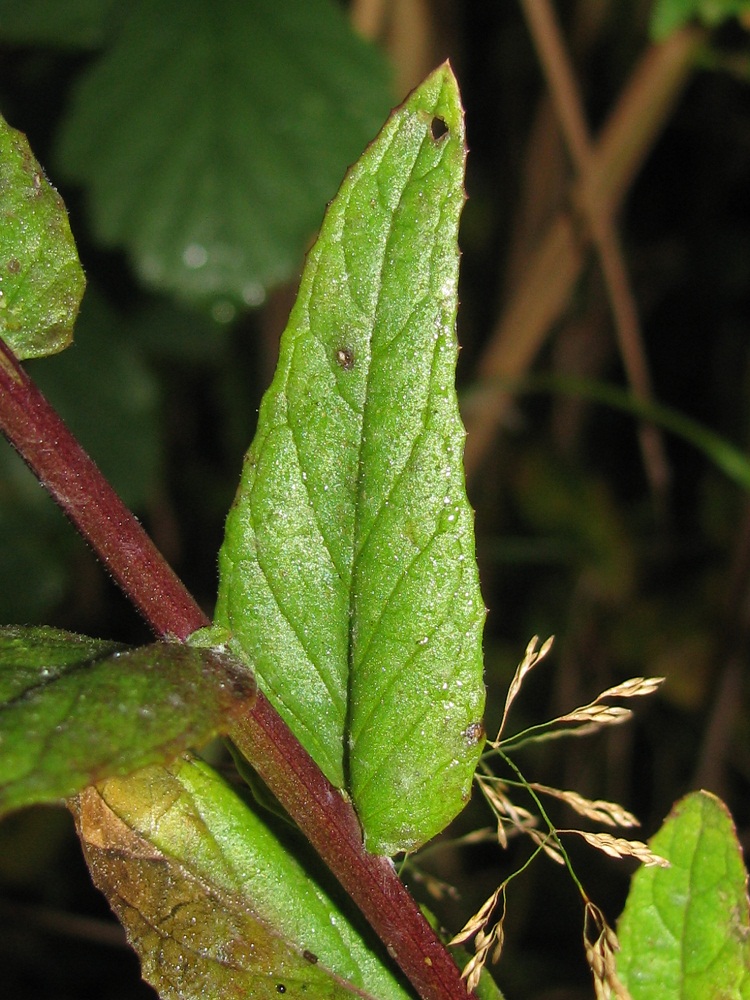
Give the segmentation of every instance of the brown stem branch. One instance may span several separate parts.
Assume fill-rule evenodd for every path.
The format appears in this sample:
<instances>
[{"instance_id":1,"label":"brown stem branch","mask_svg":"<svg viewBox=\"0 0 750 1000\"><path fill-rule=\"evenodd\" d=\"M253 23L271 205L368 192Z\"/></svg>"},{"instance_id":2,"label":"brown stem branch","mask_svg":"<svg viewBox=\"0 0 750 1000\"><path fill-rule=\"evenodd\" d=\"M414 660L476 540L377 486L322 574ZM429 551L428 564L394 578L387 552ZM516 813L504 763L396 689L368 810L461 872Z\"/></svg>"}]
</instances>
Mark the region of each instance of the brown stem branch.
<instances>
[{"instance_id":1,"label":"brown stem branch","mask_svg":"<svg viewBox=\"0 0 750 1000\"><path fill-rule=\"evenodd\" d=\"M467 1000L467 990L457 967L399 879L390 859L369 855L364 848L358 820L351 804L334 789L265 697L261 694L233 734L234 739L358 906L423 1000ZM147 534L18 363L10 350L0 341L0 427L52 495L159 637L183 639L210 622L163 558Z\"/></svg>"},{"instance_id":2,"label":"brown stem branch","mask_svg":"<svg viewBox=\"0 0 750 1000\"><path fill-rule=\"evenodd\" d=\"M548 0L521 0L526 18L557 114L570 157L577 175L582 178L590 171L593 158L593 146L583 110L581 96L556 15ZM627 268L613 220L613 213L596 198L581 204L599 257L609 297L622 359L629 382L636 398L648 402L652 397L651 382L635 300L630 285ZM645 469L654 495L657 499L665 497L670 477L662 436L653 424L642 424L639 433Z\"/></svg>"},{"instance_id":3,"label":"brown stem branch","mask_svg":"<svg viewBox=\"0 0 750 1000\"><path fill-rule=\"evenodd\" d=\"M500 318L478 364L478 385L463 413L467 431L465 466L468 479L478 471L507 409L508 396L497 392L499 380L513 380L523 375L541 347L550 328L564 310L583 267L586 234L580 232L570 211L562 210L550 223L525 271L525 276ZM691 27L676 32L664 43L650 47L640 61L591 150L589 166L576 185L575 204L597 206L596 215L613 218L689 76L697 52L706 37L703 30Z\"/></svg>"}]
</instances>

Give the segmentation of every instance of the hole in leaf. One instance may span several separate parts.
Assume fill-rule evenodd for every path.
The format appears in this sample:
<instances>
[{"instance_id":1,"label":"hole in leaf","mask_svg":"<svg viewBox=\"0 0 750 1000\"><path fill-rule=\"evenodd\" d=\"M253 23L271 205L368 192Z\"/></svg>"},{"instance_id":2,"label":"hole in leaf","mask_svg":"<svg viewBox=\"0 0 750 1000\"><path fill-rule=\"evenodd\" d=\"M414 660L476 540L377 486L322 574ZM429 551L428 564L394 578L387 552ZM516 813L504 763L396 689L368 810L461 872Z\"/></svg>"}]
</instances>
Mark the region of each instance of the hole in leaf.
<instances>
[{"instance_id":1,"label":"hole in leaf","mask_svg":"<svg viewBox=\"0 0 750 1000\"><path fill-rule=\"evenodd\" d=\"M462 734L469 746L475 746L484 738L485 732L483 722L479 721L470 724Z\"/></svg>"},{"instance_id":2,"label":"hole in leaf","mask_svg":"<svg viewBox=\"0 0 750 1000\"><path fill-rule=\"evenodd\" d=\"M346 371L352 370L355 361L353 349L346 347L342 347L337 349L335 355L337 364Z\"/></svg>"},{"instance_id":3,"label":"hole in leaf","mask_svg":"<svg viewBox=\"0 0 750 1000\"><path fill-rule=\"evenodd\" d=\"M436 142L442 140L448 133L449 129L444 119L439 116L433 116L430 127L431 133L433 138Z\"/></svg>"}]
</instances>

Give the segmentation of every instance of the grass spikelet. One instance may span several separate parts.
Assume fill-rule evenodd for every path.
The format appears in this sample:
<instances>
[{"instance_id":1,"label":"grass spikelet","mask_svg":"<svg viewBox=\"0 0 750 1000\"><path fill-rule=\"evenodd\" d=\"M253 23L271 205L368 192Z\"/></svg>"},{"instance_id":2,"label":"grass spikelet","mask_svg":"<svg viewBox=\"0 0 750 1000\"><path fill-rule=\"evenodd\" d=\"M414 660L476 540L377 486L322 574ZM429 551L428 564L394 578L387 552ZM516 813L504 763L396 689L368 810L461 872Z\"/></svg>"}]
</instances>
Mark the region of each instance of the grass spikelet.
<instances>
[{"instance_id":1,"label":"grass spikelet","mask_svg":"<svg viewBox=\"0 0 750 1000\"><path fill-rule=\"evenodd\" d=\"M505 889L504 884L497 888L493 894L485 901L477 912L469 919L461 930L448 942L449 946L464 943L475 934L486 927L501 895L504 897Z\"/></svg>"},{"instance_id":2,"label":"grass spikelet","mask_svg":"<svg viewBox=\"0 0 750 1000\"><path fill-rule=\"evenodd\" d=\"M615 958L619 945L615 933L608 925L601 911L591 901L586 901L583 936L586 958L593 975L595 995L598 1000L632 1000L631 996L617 976Z\"/></svg>"},{"instance_id":3,"label":"grass spikelet","mask_svg":"<svg viewBox=\"0 0 750 1000\"><path fill-rule=\"evenodd\" d=\"M633 714L631 710L620 706L601 705L596 702L592 702L554 720L557 723L588 723L600 728L606 725L612 725L621 724L629 720Z\"/></svg>"},{"instance_id":4,"label":"grass spikelet","mask_svg":"<svg viewBox=\"0 0 750 1000\"><path fill-rule=\"evenodd\" d=\"M640 826L640 822L635 816L617 803L601 800L590 800L573 791L556 789L538 783L530 782L530 787L546 795L556 798L570 806L578 814L607 826L627 828Z\"/></svg>"},{"instance_id":5,"label":"grass spikelet","mask_svg":"<svg viewBox=\"0 0 750 1000\"><path fill-rule=\"evenodd\" d=\"M509 833L525 833L535 826L537 821L536 817L528 810L515 804L507 794L507 787L501 780L491 776L476 775L475 779L497 820L497 838L500 846L507 849Z\"/></svg>"},{"instance_id":6,"label":"grass spikelet","mask_svg":"<svg viewBox=\"0 0 750 1000\"><path fill-rule=\"evenodd\" d=\"M534 636L527 646L524 657L517 668L508 690L501 723L495 741L488 741L489 745L496 747L500 740L510 708L521 688L523 681L532 668L546 656L552 647L554 637L549 637L538 651L536 648L539 640L538 636Z\"/></svg>"},{"instance_id":7,"label":"grass spikelet","mask_svg":"<svg viewBox=\"0 0 750 1000\"><path fill-rule=\"evenodd\" d=\"M534 829L530 829L526 832L538 846L551 860L560 865L566 865L565 858L560 850L552 840L549 834L545 835L539 831Z\"/></svg>"},{"instance_id":8,"label":"grass spikelet","mask_svg":"<svg viewBox=\"0 0 750 1000\"><path fill-rule=\"evenodd\" d=\"M576 830L565 830L558 833L574 833L583 838L587 843L611 857L620 859L631 856L649 868L656 866L666 868L670 867L670 862L655 853L643 842L618 838L604 832L592 833Z\"/></svg>"},{"instance_id":9,"label":"grass spikelet","mask_svg":"<svg viewBox=\"0 0 750 1000\"><path fill-rule=\"evenodd\" d=\"M617 685L602 692L594 701L599 702L606 698L611 698L615 697L624 698L639 697L649 695L655 692L661 685L665 679L664 677L652 677L648 678L640 677L636 677L625 681Z\"/></svg>"},{"instance_id":10,"label":"grass spikelet","mask_svg":"<svg viewBox=\"0 0 750 1000\"><path fill-rule=\"evenodd\" d=\"M466 980L467 990L470 994L479 983L482 971L488 960L494 963L498 961L504 942L504 923L506 904L504 882L485 902L477 913L469 919L464 927L448 944L452 945L462 943L475 935L474 947L475 953L462 971L462 978ZM501 914L492 927L488 930L490 919L500 900L502 900Z\"/></svg>"}]
</instances>

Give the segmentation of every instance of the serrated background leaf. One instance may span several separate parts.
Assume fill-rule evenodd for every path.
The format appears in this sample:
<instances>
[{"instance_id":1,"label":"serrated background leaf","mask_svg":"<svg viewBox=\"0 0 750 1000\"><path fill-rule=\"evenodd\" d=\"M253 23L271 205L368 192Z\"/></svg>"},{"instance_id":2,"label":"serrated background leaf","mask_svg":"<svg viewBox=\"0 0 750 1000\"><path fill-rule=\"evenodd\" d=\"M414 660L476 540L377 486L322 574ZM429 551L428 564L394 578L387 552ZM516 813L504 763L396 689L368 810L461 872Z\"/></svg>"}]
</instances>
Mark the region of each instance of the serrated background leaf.
<instances>
[{"instance_id":1,"label":"serrated background leaf","mask_svg":"<svg viewBox=\"0 0 750 1000\"><path fill-rule=\"evenodd\" d=\"M245 707L255 691L252 673L229 657L175 643L160 643L129 650L110 642L94 640L53 629L9 627L0 629L0 814L33 803L69 797L85 786L112 774L126 774L152 763L169 760L190 746L203 744L227 727L231 714Z\"/></svg>"},{"instance_id":2,"label":"serrated background leaf","mask_svg":"<svg viewBox=\"0 0 750 1000\"><path fill-rule=\"evenodd\" d=\"M41 167L33 156L25 136L11 127L0 116L0 336L21 359L53 354L65 348L72 340L72 330L86 283L63 202L56 190L48 182Z\"/></svg>"},{"instance_id":3,"label":"serrated background leaf","mask_svg":"<svg viewBox=\"0 0 750 1000\"><path fill-rule=\"evenodd\" d=\"M220 589L215 621L254 662L261 685L332 782L351 791L370 850L389 853L412 848L441 830L466 801L482 741L480 722L484 699L481 642L484 613L474 556L473 517L466 498L462 465L464 435L454 389L456 354L457 227L463 200L464 131L457 87L449 66L435 72L392 117L349 175L328 211L318 241L309 255L296 304L282 340L278 370L261 406L257 435L248 455L220 557Z\"/></svg>"},{"instance_id":4,"label":"serrated background leaf","mask_svg":"<svg viewBox=\"0 0 750 1000\"><path fill-rule=\"evenodd\" d=\"M157 988L162 998L189 1000L208 997L257 997L278 999L278 995L345 998L355 991L385 1000L405 1000L410 996L379 957L377 949L348 920L328 892L303 869L289 843L283 843L269 825L239 799L209 767L188 758L168 768L152 767L126 779L111 779L95 790L89 788L79 800L78 823L94 880L111 901L141 959L144 977ZM164 806L153 810L154 798Z\"/></svg>"},{"instance_id":5,"label":"serrated background leaf","mask_svg":"<svg viewBox=\"0 0 750 1000\"><path fill-rule=\"evenodd\" d=\"M85 74L59 140L59 163L71 179L86 186L94 229L104 244L125 246L143 280L192 300L230 300L244 307L262 303L267 287L288 278L296 269L306 243L319 224L322 207L332 196L343 172L375 130L391 103L383 57L353 33L342 12L332 0L293 0L282 5L269 0L238 3L233 0L140 0L127 6L119 35L101 60Z\"/></svg>"},{"instance_id":6,"label":"serrated background leaf","mask_svg":"<svg viewBox=\"0 0 750 1000\"><path fill-rule=\"evenodd\" d=\"M621 948L617 961L618 972L634 1000L663 1000L673 997L683 1000L747 1000L750 996L750 911L747 892L747 875L732 819L725 805L709 792L693 792L676 804L660 831L649 841L653 851L671 861L671 868L642 868L635 874L626 907L617 929Z\"/></svg>"}]
</instances>

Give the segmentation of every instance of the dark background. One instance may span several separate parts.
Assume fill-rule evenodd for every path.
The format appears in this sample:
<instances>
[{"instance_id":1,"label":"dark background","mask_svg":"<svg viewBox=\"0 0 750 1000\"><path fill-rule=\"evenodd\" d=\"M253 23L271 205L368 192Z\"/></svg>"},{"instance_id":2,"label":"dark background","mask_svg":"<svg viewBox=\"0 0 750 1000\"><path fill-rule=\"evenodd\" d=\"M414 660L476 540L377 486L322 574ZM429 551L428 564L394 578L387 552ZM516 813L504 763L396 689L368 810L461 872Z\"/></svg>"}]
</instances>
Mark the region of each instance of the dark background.
<instances>
[{"instance_id":1,"label":"dark background","mask_svg":"<svg viewBox=\"0 0 750 1000\"><path fill-rule=\"evenodd\" d=\"M511 719L514 729L561 714L629 676L667 676L662 692L638 705L635 723L586 740L556 742L518 756L528 777L589 796L618 801L642 818L641 840L654 833L676 799L703 786L722 796L733 811L741 841L747 840L750 763L746 690L750 516L746 492L717 467L711 448L700 451L676 434L663 434L669 482L655 485L642 459L636 416L562 390L562 375L628 386L601 267L575 199L575 171L556 131L538 56L517 3L396 2L371 26L368 3L354 4L351 13L393 64L392 105L447 55L462 84L470 149L462 240L459 387L471 435L484 418L471 402L498 324L523 291L542 233L560 211L573 217L584 265L528 362L512 376L545 375L512 396L488 449L468 474L484 597L490 611L485 640L489 734L498 724L508 683L531 635L556 635L554 651L525 685ZM51 358L28 366L124 495L209 614L216 588L216 553L262 391L269 381L305 244L288 283L268 287L264 304L224 322L215 300L187 302L138 279L126 247L100 245L85 184L69 183L55 163L74 88L113 37L106 31L87 44L19 32L12 4L0 4L0 111L22 131L67 203L89 282L74 362ZM746 451L750 272L748 205L750 166L749 40L743 25L731 20L707 33L679 91L628 181L615 221L642 330L642 348L656 399ZM68 814L58 809L34 809L12 816L0 825L0 953L4 997L134 999L152 995L88 879ZM0 620L44 624L139 643L150 635L86 549L5 448L0 456ZM542 859L512 887L498 981L509 997L555 1000L592 995L580 941L581 901L566 874ZM557 5L594 140L649 49L649 3L583 1ZM423 869L455 886L460 896L431 903L454 931L527 855L528 846L516 841L506 853L491 845L433 850ZM570 854L592 897L614 922L623 905L631 868L572 842ZM477 796L455 827L459 834L493 823ZM522 323L514 334L522 342L532 334ZM571 825L571 815L553 810L561 825Z\"/></svg>"}]
</instances>

